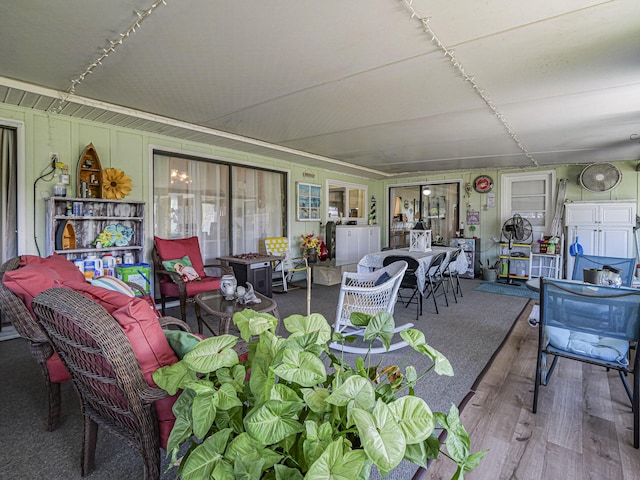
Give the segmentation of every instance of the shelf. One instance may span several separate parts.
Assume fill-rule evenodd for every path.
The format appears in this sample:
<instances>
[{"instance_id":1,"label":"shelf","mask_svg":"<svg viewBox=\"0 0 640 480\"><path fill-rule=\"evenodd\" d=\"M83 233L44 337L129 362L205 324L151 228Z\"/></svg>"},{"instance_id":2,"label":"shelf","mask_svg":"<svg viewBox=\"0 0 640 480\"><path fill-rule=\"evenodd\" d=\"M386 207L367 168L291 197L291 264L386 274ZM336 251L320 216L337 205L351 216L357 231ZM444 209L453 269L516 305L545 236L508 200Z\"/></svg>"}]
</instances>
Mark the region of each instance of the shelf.
<instances>
[{"instance_id":1,"label":"shelf","mask_svg":"<svg viewBox=\"0 0 640 480\"><path fill-rule=\"evenodd\" d=\"M46 251L47 256L55 253L64 255L71 260L84 257L89 254L114 254L133 253L136 262L144 262L145 254L145 202L91 198L51 197L46 200L46 220L47 224ZM134 231L128 245L118 246L114 245L96 248L92 245L103 231L109 225L121 225ZM75 230L76 243L74 248L65 249L60 248L61 244L57 242L56 233L61 225L71 224ZM77 208L77 212L85 212L92 211L91 215L66 215L68 206Z\"/></svg>"}]
</instances>

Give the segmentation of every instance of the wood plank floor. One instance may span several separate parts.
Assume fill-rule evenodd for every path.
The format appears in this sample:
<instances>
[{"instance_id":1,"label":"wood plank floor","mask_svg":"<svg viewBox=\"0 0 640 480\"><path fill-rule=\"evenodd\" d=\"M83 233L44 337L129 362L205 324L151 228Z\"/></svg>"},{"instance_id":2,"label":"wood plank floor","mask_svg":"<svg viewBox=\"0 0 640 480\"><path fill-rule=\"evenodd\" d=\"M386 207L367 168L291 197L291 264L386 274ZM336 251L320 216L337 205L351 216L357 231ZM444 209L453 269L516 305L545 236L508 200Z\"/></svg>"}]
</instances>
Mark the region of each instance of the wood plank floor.
<instances>
[{"instance_id":1,"label":"wood plank floor","mask_svg":"<svg viewBox=\"0 0 640 480\"><path fill-rule=\"evenodd\" d=\"M605 369L561 358L549 385L541 388L537 414L531 413L533 397L538 329L530 327L526 320L529 315L523 315L518 321L499 353L476 387L476 392L463 409L461 418L471 437L472 451L488 449L488 453L475 471L464 475L467 480L481 479L546 480L550 479L577 480L589 479L618 480L640 479L640 451L632 447L632 418L631 407L617 372L606 372ZM455 471L450 460L440 459L431 465L423 480L450 479Z\"/></svg>"}]
</instances>

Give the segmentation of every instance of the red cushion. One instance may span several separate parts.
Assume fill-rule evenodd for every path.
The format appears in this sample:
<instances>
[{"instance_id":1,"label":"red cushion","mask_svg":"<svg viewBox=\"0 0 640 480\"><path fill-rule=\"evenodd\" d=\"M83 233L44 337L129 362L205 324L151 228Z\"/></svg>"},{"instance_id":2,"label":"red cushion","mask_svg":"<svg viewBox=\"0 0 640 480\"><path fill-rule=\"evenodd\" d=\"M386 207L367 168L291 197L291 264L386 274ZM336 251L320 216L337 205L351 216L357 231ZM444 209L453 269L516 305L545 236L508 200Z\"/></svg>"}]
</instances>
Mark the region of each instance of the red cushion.
<instances>
[{"instance_id":1,"label":"red cushion","mask_svg":"<svg viewBox=\"0 0 640 480\"><path fill-rule=\"evenodd\" d=\"M217 277L205 277L200 280L186 283L186 287L187 297L192 297L202 292L214 290L219 290L221 278ZM170 281L166 281L164 282L160 282L160 291L163 295L173 297L179 297L179 290L177 284Z\"/></svg>"},{"instance_id":2,"label":"red cushion","mask_svg":"<svg viewBox=\"0 0 640 480\"><path fill-rule=\"evenodd\" d=\"M155 313L149 306L146 300L138 297L130 297L121 293L94 286L87 282L78 285L77 282L67 282L65 286L71 288L79 287L78 292L102 305L116 320L122 328L130 342L146 381L150 386L157 387L152 377L152 373L159 368L176 363L178 359L168 342ZM172 409L178 395L159 400L154 403L159 424L161 446L166 449L166 443L175 421Z\"/></svg>"},{"instance_id":3,"label":"red cushion","mask_svg":"<svg viewBox=\"0 0 640 480\"><path fill-rule=\"evenodd\" d=\"M21 256L20 266L31 265L41 265L49 268L55 271L63 281L86 281L83 273L76 267L74 263L69 260L63 255L54 254L48 257L44 258L31 255L25 255Z\"/></svg>"},{"instance_id":4,"label":"red cushion","mask_svg":"<svg viewBox=\"0 0 640 480\"><path fill-rule=\"evenodd\" d=\"M2 281L6 287L18 296L35 318L31 305L33 298L45 290L58 286L62 286L63 282L57 272L41 264L35 263L31 263L23 267L13 270L5 272Z\"/></svg>"},{"instance_id":5,"label":"red cushion","mask_svg":"<svg viewBox=\"0 0 640 480\"><path fill-rule=\"evenodd\" d=\"M50 381L54 383L62 383L70 380L70 376L66 368L57 353L54 352L52 356L46 361L47 367L49 373Z\"/></svg>"},{"instance_id":6,"label":"red cushion","mask_svg":"<svg viewBox=\"0 0 640 480\"><path fill-rule=\"evenodd\" d=\"M205 277L206 273L204 267L199 241L197 236L181 239L163 239L154 235L155 245L159 256L162 261L167 261L181 258L185 256L189 256L192 265L200 277Z\"/></svg>"}]
</instances>

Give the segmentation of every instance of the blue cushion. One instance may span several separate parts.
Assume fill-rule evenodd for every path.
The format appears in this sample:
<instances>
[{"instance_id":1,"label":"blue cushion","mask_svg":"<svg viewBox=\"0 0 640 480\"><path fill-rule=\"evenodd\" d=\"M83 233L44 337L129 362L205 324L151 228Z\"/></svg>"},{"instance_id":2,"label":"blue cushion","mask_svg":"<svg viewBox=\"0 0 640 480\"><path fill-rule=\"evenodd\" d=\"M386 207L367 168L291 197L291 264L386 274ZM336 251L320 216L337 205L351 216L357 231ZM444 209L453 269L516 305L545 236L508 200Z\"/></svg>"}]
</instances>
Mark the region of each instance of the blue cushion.
<instances>
[{"instance_id":1,"label":"blue cushion","mask_svg":"<svg viewBox=\"0 0 640 480\"><path fill-rule=\"evenodd\" d=\"M384 272L383 274L379 276L374 285L377 286L381 285L388 281L391 278L387 272Z\"/></svg>"}]
</instances>

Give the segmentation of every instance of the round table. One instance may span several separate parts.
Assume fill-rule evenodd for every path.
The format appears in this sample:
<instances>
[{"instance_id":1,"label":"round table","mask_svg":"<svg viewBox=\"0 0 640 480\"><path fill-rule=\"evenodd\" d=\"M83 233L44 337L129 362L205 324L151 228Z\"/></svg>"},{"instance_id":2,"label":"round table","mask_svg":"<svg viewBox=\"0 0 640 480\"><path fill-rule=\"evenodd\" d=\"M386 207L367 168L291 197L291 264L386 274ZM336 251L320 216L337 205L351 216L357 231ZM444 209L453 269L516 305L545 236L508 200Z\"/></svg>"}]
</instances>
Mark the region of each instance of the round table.
<instances>
[{"instance_id":1,"label":"round table","mask_svg":"<svg viewBox=\"0 0 640 480\"><path fill-rule=\"evenodd\" d=\"M229 333L230 323L234 314L248 308L259 313L268 313L280 320L277 303L272 299L265 296L258 292L254 292L257 298L262 301L259 303L241 304L234 300L226 300L219 290L213 290L200 293L194 297L195 301L195 308L198 325L198 333L202 334L202 325L206 326L214 335L225 334ZM219 319L218 333L216 333L208 323L203 319L201 310ZM219 331L222 326L222 332Z\"/></svg>"}]
</instances>

